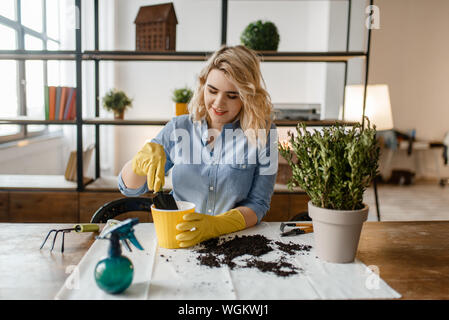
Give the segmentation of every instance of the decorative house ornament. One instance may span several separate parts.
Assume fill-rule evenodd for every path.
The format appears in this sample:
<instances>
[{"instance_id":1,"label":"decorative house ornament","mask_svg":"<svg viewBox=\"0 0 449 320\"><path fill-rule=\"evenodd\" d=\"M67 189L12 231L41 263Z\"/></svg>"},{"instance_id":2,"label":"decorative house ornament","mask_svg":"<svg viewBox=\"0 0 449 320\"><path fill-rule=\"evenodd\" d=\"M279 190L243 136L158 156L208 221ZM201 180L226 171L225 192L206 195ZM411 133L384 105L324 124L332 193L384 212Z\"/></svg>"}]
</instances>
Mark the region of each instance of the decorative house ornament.
<instances>
[{"instance_id":1,"label":"decorative house ornament","mask_svg":"<svg viewBox=\"0 0 449 320\"><path fill-rule=\"evenodd\" d=\"M164 4L152 5L140 7L134 23L136 24L136 51L176 51L176 28L177 20L173 3L166 3Z\"/></svg>"}]
</instances>

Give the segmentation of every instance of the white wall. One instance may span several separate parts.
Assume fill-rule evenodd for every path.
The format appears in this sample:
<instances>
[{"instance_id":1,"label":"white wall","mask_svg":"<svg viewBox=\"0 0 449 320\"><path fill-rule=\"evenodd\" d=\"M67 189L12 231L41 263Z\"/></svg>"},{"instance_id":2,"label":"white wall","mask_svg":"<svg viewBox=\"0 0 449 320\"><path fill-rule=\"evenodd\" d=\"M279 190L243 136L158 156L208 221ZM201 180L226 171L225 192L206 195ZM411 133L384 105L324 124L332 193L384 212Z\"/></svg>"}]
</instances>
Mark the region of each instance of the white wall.
<instances>
[{"instance_id":1,"label":"white wall","mask_svg":"<svg viewBox=\"0 0 449 320\"><path fill-rule=\"evenodd\" d=\"M329 39L335 32L344 33L345 23L329 25L329 1L230 1L228 11L228 45L240 44L239 36L248 23L259 19L272 21L278 26L281 40L279 46L279 51L327 51L329 47ZM187 85L193 88L196 83L196 76L206 62L100 62L100 98L111 88L123 89L133 100L133 108L126 113L126 118L165 119L173 117L173 104L170 98L172 90L177 87ZM297 102L326 104L329 100L325 93L330 90L338 95L340 90L337 85L329 85L326 81L328 66L324 63L267 63L262 63L262 71L270 94L274 103ZM177 33L177 51L215 51L221 44L221 0L174 0L174 4L178 20ZM99 0L100 30L100 50L135 50L135 27L134 20L140 6L165 2L167 1L119 0ZM161 127L125 126L101 126L101 175L117 174L125 162L130 159L146 140L156 135ZM82 101L84 118L92 117L94 113L94 62L83 62L83 96ZM82 50L94 50L93 23L93 1L82 0ZM57 174L63 174L69 151L76 148L76 131L74 126L62 126L64 134L61 148L57 152L63 163ZM64 29L63 49L70 50L75 49L74 38L75 14L69 10L61 9L62 20L67 22L70 30ZM76 80L73 62L63 64L63 70L55 85L74 85ZM94 126L83 126L83 146L86 147L94 141ZM112 114L100 107L100 118L112 118ZM92 160L88 174L93 175L94 164ZM48 173L53 172L54 166L48 168ZM71 0L62 0L65 5ZM42 166L50 162L42 161Z\"/></svg>"},{"instance_id":2,"label":"white wall","mask_svg":"<svg viewBox=\"0 0 449 320\"><path fill-rule=\"evenodd\" d=\"M40 138L36 140L32 139L21 144L9 147L0 148L0 162L1 166L0 173L5 174L64 174L68 158L71 151L76 149L76 126L55 126L51 125L50 131L61 130L61 136L47 139ZM76 13L73 6L73 0L58 0L61 25L59 32L61 39L61 50L75 50L75 41ZM115 0L101 0L99 21L100 31L100 44L104 50L114 50ZM114 129L109 126L101 126L100 130L101 142L101 163L102 175L113 175L114 153ZM82 93L83 117L92 117L94 113L94 62L83 62L83 82ZM75 61L48 61L49 68L56 68L59 64L59 72L55 74L49 73L48 85L76 86L76 76ZM82 0L82 50L94 50L93 0ZM100 65L100 96L114 86L115 77L113 64L103 61ZM94 142L94 126L83 126L83 148ZM90 177L94 175L94 161L92 161L87 173ZM99 114L104 117L111 117L102 108Z\"/></svg>"},{"instance_id":3,"label":"white wall","mask_svg":"<svg viewBox=\"0 0 449 320\"><path fill-rule=\"evenodd\" d=\"M367 38L367 30L365 26L365 18L366 20L365 8L370 3L366 0L352 0L351 5L349 33L349 39L347 40L347 35L348 5L348 1L329 1L329 26L328 51L346 51L346 41L349 40L349 51L356 52L362 52L366 50ZM326 97L322 119L341 119L340 114L340 110L343 104L343 98L345 75L345 67L343 63L328 63L326 66ZM348 61L347 66L347 84L357 84L364 83L365 79L365 59L353 58Z\"/></svg>"},{"instance_id":4,"label":"white wall","mask_svg":"<svg viewBox=\"0 0 449 320\"><path fill-rule=\"evenodd\" d=\"M372 39L369 83L385 83L389 85L395 129L403 131L415 128L419 139L440 140L449 129L449 96L448 85L449 63L446 58L449 47L449 41L444 30L449 30L449 2L444 0L375 0L380 9L380 29L372 31ZM279 50L286 51L312 50L343 50L341 39L345 34L345 22L342 29L338 28L338 21L343 19L344 14L343 2L332 2L332 9L323 5L328 1L316 1L307 8L307 1L279 1L275 10L269 10L270 1L231 1L229 7L228 44L237 44L240 32L248 22L258 18L275 21L281 35ZM101 62L100 96L113 87L125 90L134 100L134 107L127 113L127 118L166 118L172 115L171 89L186 84L194 87L196 76L204 62ZM274 102L320 102L328 104L340 100L339 93L330 89L341 86L342 80L338 73L316 64L304 64L264 63L262 68L268 88ZM191 1L179 0L174 2L179 24L177 30L177 50L194 51L213 51L220 45L221 0L201 0ZM0 150L1 173L63 174L69 151L75 147L74 130L65 125L66 139L49 145L44 143L13 150L9 148ZM159 2L149 1L100 0L100 50L134 50L135 35L134 19L140 6ZM101 142L102 174L117 174L122 166L147 139L156 135L161 127L128 126L124 127L101 126ZM350 50L362 50L365 36L356 25L364 25L365 15L354 14L354 10L364 9L366 0L353 0L352 24ZM93 62L84 65L83 111L84 117L93 115ZM93 49L92 25L93 19L90 0L83 2L83 49ZM414 169L414 159L399 152L393 159L393 167ZM424 155L423 164L426 176L435 177L434 153ZM359 67L350 68L350 83L356 83L364 76ZM84 128L84 147L93 141L93 126ZM449 169L440 161L441 174L449 177ZM100 116L112 118L111 114L101 108ZM322 6L319 12L315 13L311 6ZM71 42L67 40L68 48Z\"/></svg>"},{"instance_id":5,"label":"white wall","mask_svg":"<svg viewBox=\"0 0 449 320\"><path fill-rule=\"evenodd\" d=\"M240 43L239 37L246 25L259 19L273 21L278 28L280 35L279 51L327 51L328 46L329 28L328 24L329 6L328 1L230 1L228 9L228 45L235 45ZM172 89L180 86L187 85L193 88L196 83L196 76L206 62L116 62L116 86L128 93L134 100L133 108L126 113L126 118L153 118L157 119L173 117L173 104L170 98ZM267 63L262 63L262 72L274 103L287 102L319 103L324 105L326 88L326 65L322 63ZM217 0L212 1L200 0L191 1L173 0L178 21L176 50L181 51L214 51L221 45L221 1ZM115 42L117 50L135 50L135 26L133 22L140 6L165 2L167 1L133 1L117 1L117 35ZM131 158L146 140L155 136L160 129L140 127L116 127L116 164L114 172L118 173L125 162Z\"/></svg>"},{"instance_id":6,"label":"white wall","mask_svg":"<svg viewBox=\"0 0 449 320\"><path fill-rule=\"evenodd\" d=\"M370 62L369 83L385 83L389 85L394 126L398 131L406 132L411 129L416 129L417 138L424 140L442 140L449 127L449 62L447 55L449 48L449 0L376 0L375 4L380 8L380 29L372 31L372 53ZM414 158L407 156L405 152L399 152L393 159L393 167L414 169ZM426 176L435 177L434 153L428 152L422 161ZM449 168L444 166L440 149L438 152L442 176L449 176Z\"/></svg>"}]
</instances>

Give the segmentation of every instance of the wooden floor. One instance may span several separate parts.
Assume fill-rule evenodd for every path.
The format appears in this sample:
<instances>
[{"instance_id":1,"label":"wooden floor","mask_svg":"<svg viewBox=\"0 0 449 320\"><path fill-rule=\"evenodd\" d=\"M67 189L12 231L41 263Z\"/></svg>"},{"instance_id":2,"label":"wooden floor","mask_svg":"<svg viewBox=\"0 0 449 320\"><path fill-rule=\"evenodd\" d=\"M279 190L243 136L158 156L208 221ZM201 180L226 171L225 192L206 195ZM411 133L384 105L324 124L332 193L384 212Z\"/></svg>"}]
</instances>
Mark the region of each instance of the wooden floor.
<instances>
[{"instance_id":1,"label":"wooden floor","mask_svg":"<svg viewBox=\"0 0 449 320\"><path fill-rule=\"evenodd\" d=\"M381 221L420 221L443 220L449 220L449 186L442 187L435 181L423 181L407 186L388 185L384 184L378 185L378 195ZM364 202L370 206L368 221L377 221L377 216L375 204L374 189L369 187L364 194Z\"/></svg>"}]
</instances>

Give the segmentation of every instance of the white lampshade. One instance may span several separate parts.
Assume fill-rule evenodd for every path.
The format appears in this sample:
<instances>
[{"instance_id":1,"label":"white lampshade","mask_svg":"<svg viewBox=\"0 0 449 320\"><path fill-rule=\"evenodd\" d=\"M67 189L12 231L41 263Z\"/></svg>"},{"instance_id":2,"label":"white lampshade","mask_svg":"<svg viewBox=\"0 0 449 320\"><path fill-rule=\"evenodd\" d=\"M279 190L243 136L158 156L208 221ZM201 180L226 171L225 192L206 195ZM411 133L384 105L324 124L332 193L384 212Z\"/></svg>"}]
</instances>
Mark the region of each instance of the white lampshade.
<instances>
[{"instance_id":1,"label":"white lampshade","mask_svg":"<svg viewBox=\"0 0 449 320\"><path fill-rule=\"evenodd\" d=\"M385 84L367 85L367 97L365 110L365 114L370 120L371 124L375 124L377 131L393 129L393 121L390 100L388 85ZM345 104L344 121L351 121L362 122L364 90L364 85L347 85L345 91Z\"/></svg>"}]
</instances>

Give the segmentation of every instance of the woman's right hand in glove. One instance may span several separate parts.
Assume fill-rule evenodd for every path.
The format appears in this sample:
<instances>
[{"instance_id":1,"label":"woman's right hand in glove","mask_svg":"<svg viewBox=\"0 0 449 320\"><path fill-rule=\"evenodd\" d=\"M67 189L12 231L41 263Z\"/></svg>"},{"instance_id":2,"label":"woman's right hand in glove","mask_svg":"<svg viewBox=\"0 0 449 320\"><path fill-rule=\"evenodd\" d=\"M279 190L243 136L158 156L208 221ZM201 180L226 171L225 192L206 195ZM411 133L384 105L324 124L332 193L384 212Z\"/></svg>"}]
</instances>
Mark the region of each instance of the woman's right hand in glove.
<instances>
[{"instance_id":1,"label":"woman's right hand in glove","mask_svg":"<svg viewBox=\"0 0 449 320\"><path fill-rule=\"evenodd\" d=\"M156 192L160 191L164 185L166 156L163 146L159 144L151 142L147 142L141 149L132 159L132 169L134 173L140 176L146 176L147 178L148 189L151 191Z\"/></svg>"}]
</instances>

